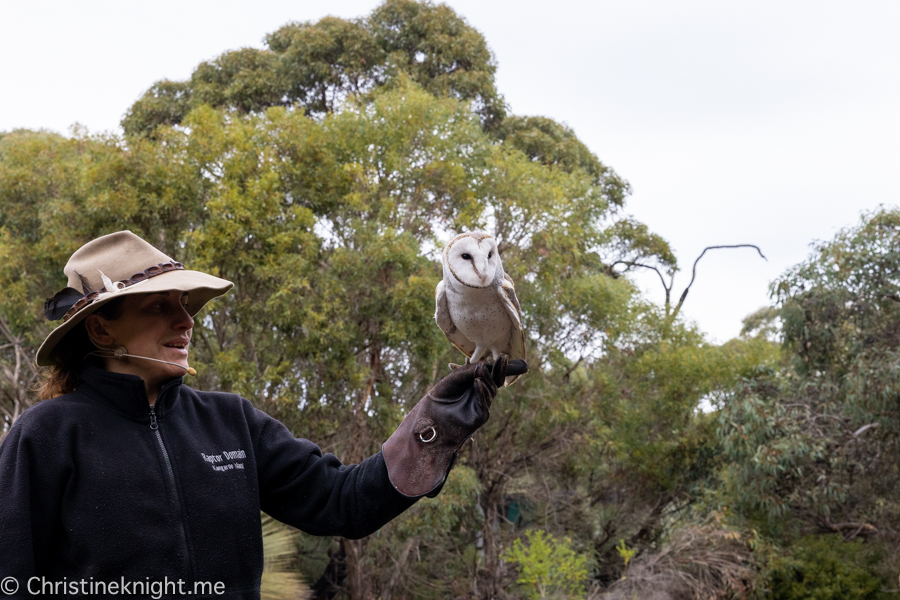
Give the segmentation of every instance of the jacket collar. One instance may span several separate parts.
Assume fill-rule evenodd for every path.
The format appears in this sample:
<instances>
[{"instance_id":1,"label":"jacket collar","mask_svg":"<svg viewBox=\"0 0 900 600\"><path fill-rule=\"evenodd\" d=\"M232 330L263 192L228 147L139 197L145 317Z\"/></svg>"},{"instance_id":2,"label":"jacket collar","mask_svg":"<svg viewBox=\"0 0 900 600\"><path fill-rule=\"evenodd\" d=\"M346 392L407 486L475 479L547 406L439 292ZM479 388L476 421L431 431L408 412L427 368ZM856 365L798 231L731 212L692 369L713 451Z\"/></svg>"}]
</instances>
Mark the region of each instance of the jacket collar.
<instances>
[{"instance_id":1,"label":"jacket collar","mask_svg":"<svg viewBox=\"0 0 900 600\"><path fill-rule=\"evenodd\" d=\"M144 421L149 419L150 407L146 392L144 380L137 376L108 371L87 361L79 374L81 381L77 388L77 391L125 416ZM164 383L158 396L155 410L158 415L173 403L176 394L165 394L166 390L183 384L183 377L176 377Z\"/></svg>"}]
</instances>

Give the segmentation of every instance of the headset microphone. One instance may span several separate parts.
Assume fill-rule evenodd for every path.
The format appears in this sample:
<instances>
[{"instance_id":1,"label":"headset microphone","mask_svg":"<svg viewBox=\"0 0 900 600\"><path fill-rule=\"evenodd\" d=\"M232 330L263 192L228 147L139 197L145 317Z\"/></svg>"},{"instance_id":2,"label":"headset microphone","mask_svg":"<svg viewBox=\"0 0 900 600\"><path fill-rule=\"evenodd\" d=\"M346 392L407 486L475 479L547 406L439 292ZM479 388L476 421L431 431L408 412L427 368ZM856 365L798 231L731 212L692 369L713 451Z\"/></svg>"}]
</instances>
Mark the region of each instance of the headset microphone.
<instances>
[{"instance_id":1,"label":"headset microphone","mask_svg":"<svg viewBox=\"0 0 900 600\"><path fill-rule=\"evenodd\" d=\"M89 354L110 358L123 358L125 357L141 359L168 364L185 370L188 375L195 376L197 375L197 371L193 368L188 366L184 366L177 363L154 358L137 355L129 354L124 346L119 346L114 349L103 348L98 352L93 352Z\"/></svg>"}]
</instances>

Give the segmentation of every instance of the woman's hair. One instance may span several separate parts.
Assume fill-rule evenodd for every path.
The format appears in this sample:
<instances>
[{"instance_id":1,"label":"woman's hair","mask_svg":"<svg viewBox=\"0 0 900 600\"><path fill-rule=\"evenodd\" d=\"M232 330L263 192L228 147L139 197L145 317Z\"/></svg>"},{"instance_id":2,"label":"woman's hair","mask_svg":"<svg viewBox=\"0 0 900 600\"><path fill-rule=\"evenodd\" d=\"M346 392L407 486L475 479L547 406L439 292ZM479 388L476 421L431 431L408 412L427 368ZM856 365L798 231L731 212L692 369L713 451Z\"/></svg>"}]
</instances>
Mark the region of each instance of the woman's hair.
<instances>
[{"instance_id":1,"label":"woman's hair","mask_svg":"<svg viewBox=\"0 0 900 600\"><path fill-rule=\"evenodd\" d=\"M96 351L97 347L93 344L83 321L72 328L59 343L54 351L53 359L57 362L52 366L47 368L44 379L38 385L37 391L41 400L53 398L74 391L80 381L79 374L86 359L90 358L89 353ZM122 316L124 298L119 297L112 300L93 312L108 320L115 320Z\"/></svg>"}]
</instances>

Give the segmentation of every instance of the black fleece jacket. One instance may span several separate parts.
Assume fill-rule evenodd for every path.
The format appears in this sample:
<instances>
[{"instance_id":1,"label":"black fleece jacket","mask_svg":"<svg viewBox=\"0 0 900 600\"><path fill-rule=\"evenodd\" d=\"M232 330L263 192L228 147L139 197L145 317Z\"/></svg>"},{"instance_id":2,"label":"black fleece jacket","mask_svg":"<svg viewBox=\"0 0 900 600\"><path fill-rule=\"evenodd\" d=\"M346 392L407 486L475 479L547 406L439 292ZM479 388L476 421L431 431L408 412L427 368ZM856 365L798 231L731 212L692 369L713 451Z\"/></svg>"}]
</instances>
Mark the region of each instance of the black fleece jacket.
<instances>
[{"instance_id":1,"label":"black fleece jacket","mask_svg":"<svg viewBox=\"0 0 900 600\"><path fill-rule=\"evenodd\" d=\"M375 531L416 502L397 493L391 484L380 452L358 465L345 465L307 440L294 438L286 427L235 394L194 391L177 378L165 384L152 411L141 379L86 366L76 392L34 405L17 420L0 447L0 578L15 577L19 586L17 597L28 597L43 582L73 582L184 581L182 590L194 599L194 582L220 583L214 598L258 598L263 561L259 510L311 534L360 538ZM163 597L180 597L172 585Z\"/></svg>"}]
</instances>

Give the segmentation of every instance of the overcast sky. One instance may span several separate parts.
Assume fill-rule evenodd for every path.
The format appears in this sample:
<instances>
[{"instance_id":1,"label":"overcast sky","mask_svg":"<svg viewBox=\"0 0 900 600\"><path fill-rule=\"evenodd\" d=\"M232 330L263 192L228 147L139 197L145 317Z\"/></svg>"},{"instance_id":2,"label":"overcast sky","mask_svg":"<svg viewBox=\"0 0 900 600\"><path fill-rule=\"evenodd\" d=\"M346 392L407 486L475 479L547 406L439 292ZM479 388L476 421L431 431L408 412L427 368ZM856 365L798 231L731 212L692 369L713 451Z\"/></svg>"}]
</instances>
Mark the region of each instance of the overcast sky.
<instances>
[{"instance_id":1,"label":"overcast sky","mask_svg":"<svg viewBox=\"0 0 900 600\"><path fill-rule=\"evenodd\" d=\"M830 239L838 229L858 222L860 212L900 202L900 2L889 0L851 2L770 0L748 2L635 0L556 0L552 2L451 0L447 2L486 38L498 61L497 86L515 114L548 116L570 126L601 160L630 182L634 191L625 209L671 242L683 270L675 280L676 298L689 280L691 263L706 245L752 243L761 246L768 262L749 250L719 251L704 258L684 310L716 342L738 335L743 317L767 303L769 282L808 255L811 241ZM367 15L379 2L367 0L321 2L262 0L239 2L229 0L134 3L92 0L44 2L0 2L0 129L41 128L66 133L76 121L92 132L115 131L124 112L154 81L187 78L198 63L240 46L262 47L262 36L289 21L317 20L328 13L346 18ZM663 299L656 275L639 279L652 299Z\"/></svg>"}]
</instances>

